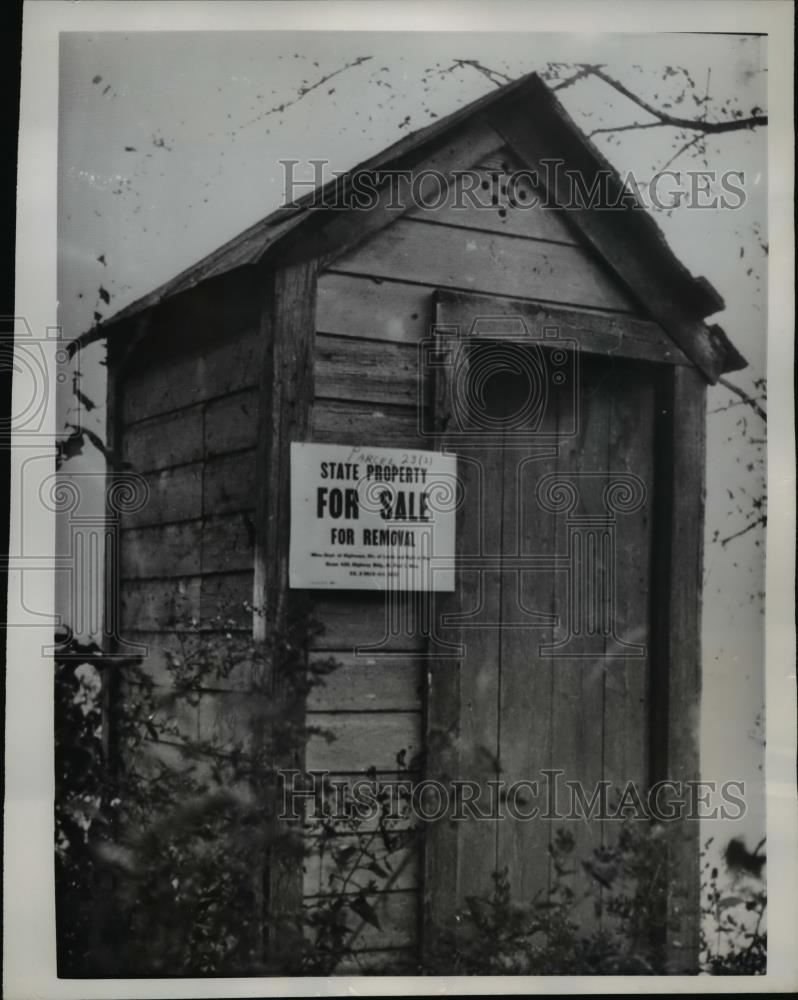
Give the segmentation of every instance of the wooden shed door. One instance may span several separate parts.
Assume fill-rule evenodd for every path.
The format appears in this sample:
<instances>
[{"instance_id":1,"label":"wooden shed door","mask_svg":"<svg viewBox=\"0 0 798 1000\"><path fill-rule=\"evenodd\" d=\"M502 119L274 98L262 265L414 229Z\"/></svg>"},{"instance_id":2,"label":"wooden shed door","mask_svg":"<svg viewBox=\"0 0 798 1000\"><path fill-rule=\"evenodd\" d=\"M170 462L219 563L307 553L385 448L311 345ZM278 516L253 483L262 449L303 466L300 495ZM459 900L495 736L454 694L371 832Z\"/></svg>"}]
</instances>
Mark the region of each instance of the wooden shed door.
<instances>
[{"instance_id":1,"label":"wooden shed door","mask_svg":"<svg viewBox=\"0 0 798 1000\"><path fill-rule=\"evenodd\" d=\"M514 896L526 899L549 883L549 843L561 826L575 838L575 888L587 888L581 860L614 836L618 823L547 818L546 772L559 771L559 812L571 811L565 780L582 782L588 800L602 779L622 790L631 780L644 790L649 772L650 641L656 366L585 354L535 331L502 330L502 320L466 336L474 317L448 315L439 336L436 406L444 431L441 444L456 451L465 500L458 525L456 593L450 599L447 639L461 644L459 661L434 660L430 671L429 724L431 775L476 781L485 789L495 780L503 818L491 822L472 818L439 824L430 837L427 862L427 902L433 918L462 905L466 894L491 892L491 870L508 867ZM479 803L489 806L493 796L484 790ZM538 806L538 818L522 818Z\"/></svg>"}]
</instances>

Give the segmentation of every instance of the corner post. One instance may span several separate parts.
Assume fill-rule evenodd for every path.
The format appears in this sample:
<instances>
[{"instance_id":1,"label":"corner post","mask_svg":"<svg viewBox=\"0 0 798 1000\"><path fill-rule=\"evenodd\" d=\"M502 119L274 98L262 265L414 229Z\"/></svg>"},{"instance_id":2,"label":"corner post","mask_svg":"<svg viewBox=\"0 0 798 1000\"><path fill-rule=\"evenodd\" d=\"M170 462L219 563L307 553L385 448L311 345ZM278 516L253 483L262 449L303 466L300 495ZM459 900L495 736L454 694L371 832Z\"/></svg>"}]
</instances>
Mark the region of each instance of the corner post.
<instances>
[{"instance_id":1,"label":"corner post","mask_svg":"<svg viewBox=\"0 0 798 1000\"><path fill-rule=\"evenodd\" d=\"M700 779L701 615L703 572L706 429L706 381L698 369L676 366L670 376L672 469L669 488L670 528L668 533L667 614L666 651L663 664L667 694L662 754L667 778L683 783ZM674 973L697 974L700 945L700 832L698 820L691 818L681 823L671 863L676 876L668 894L665 946L668 968Z\"/></svg>"},{"instance_id":2,"label":"corner post","mask_svg":"<svg viewBox=\"0 0 798 1000\"><path fill-rule=\"evenodd\" d=\"M292 849L302 828L279 820L279 787L276 770L286 767L302 769L304 762L303 740L296 738L304 724L303 684L290 675L306 663L305 631L300 595L289 592L290 443L309 438L314 391L313 368L316 312L317 260L313 258L271 271L265 277L266 294L261 315L261 352L253 604L256 610L253 627L254 641L272 645L266 654L270 666L266 696L270 698L270 724L255 739L265 739L270 761L269 793L271 808L268 851L264 861L263 937L268 964L275 972L290 971L285 967L301 952L297 946L302 930L302 864ZM290 628L291 640L285 641Z\"/></svg>"}]
</instances>

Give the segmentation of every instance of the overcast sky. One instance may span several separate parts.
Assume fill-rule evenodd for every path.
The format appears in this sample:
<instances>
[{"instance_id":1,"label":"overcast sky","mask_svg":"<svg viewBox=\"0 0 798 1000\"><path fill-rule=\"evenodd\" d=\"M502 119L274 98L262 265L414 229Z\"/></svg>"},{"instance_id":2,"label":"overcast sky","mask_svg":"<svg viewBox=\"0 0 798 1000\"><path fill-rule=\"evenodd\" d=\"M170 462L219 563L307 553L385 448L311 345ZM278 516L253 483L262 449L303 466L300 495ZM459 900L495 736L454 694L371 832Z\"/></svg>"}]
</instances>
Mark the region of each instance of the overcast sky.
<instances>
[{"instance_id":1,"label":"overcast sky","mask_svg":"<svg viewBox=\"0 0 798 1000\"><path fill-rule=\"evenodd\" d=\"M59 321L68 340L91 327L95 311L107 316L152 289L280 205L284 192L279 159L326 158L333 170L345 170L399 138L491 90L491 81L471 67L451 68L455 59L474 59L513 78L554 61L604 63L607 72L655 105L688 116L702 114L692 95L709 95L706 114L717 118L766 106L765 39L725 35L523 35L525 34L206 33L62 35L59 188ZM711 540L744 528L748 499L761 493L761 446L746 444L737 421L746 414L753 438L764 438L764 429L741 407L714 413L731 400L727 390L710 391L704 648L705 670L702 758L706 778L759 780L760 747L750 731L762 703L762 535L754 530L724 547ZM739 211L681 209L656 215L674 250L694 273L706 275L726 300L726 310L716 317L751 366L731 377L748 391L764 372L766 324L766 130L717 136L679 156L670 169L744 170L747 202ZM646 129L594 139L623 174L630 170L643 181L667 164L684 140L671 129ZM582 129L651 120L612 89L593 80L575 84L558 95ZM80 360L85 390L101 404L104 394L100 348ZM102 404L87 420L103 431L105 414ZM744 826L754 838L763 821L754 815ZM325 77L330 78L299 99L299 94ZM88 455L73 467L88 467Z\"/></svg>"}]
</instances>

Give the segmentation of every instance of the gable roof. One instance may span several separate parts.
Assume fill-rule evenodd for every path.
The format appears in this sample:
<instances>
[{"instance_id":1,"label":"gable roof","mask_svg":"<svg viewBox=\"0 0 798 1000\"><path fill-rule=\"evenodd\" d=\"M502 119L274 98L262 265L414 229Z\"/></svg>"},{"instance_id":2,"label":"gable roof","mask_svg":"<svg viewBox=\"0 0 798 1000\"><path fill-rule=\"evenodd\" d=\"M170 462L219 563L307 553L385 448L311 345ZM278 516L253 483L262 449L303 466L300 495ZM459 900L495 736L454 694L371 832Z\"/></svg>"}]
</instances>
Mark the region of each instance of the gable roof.
<instances>
[{"instance_id":1,"label":"gable roof","mask_svg":"<svg viewBox=\"0 0 798 1000\"><path fill-rule=\"evenodd\" d=\"M536 151L526 141L534 120L537 135L554 135L553 149L568 166L581 169L589 177L601 173L615 194L626 192L627 207L638 200L626 190L617 171L576 125L541 78L533 72L490 93L438 121L407 136L290 205L276 210L184 271L81 335L68 346L72 354L85 345L113 334L127 322L165 301L202 283L244 267L281 261L281 251L296 245L296 239L312 234L330 214L323 204L347 204L353 176L360 172L410 169L432 155L470 120L482 119L490 127L503 120L506 129L496 128L529 168L536 168ZM669 247L655 220L640 204L620 210L612 226L624 230L624 252L645 256L662 285L688 322L658 320L713 383L722 372L739 369L747 365L719 326L706 327L700 320L724 308L724 300L705 277L694 277ZM645 304L649 297L632 283L625 273L618 275ZM617 273L617 261L604 254L601 237L597 249ZM685 326L677 338L672 326ZM585 209L590 216L608 214ZM704 338L707 345L697 345Z\"/></svg>"}]
</instances>

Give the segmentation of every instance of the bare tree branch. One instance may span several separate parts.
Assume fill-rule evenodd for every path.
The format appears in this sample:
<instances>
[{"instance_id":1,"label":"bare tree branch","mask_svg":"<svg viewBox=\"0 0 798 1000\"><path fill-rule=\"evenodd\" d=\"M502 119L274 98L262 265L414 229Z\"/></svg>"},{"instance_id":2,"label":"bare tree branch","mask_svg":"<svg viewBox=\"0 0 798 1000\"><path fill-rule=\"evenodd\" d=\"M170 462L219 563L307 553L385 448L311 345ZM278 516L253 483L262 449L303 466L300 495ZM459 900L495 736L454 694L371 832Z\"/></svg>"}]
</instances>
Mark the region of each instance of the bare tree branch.
<instances>
[{"instance_id":1,"label":"bare tree branch","mask_svg":"<svg viewBox=\"0 0 798 1000\"><path fill-rule=\"evenodd\" d=\"M735 394L747 405L767 424L767 414L757 401L743 390L726 379L722 377L717 381L727 389Z\"/></svg>"},{"instance_id":2,"label":"bare tree branch","mask_svg":"<svg viewBox=\"0 0 798 1000\"><path fill-rule=\"evenodd\" d=\"M740 537L746 534L760 525L766 525L767 521L767 515L762 514L739 531L725 538L720 540L721 546L724 547L731 541Z\"/></svg>"},{"instance_id":3,"label":"bare tree branch","mask_svg":"<svg viewBox=\"0 0 798 1000\"><path fill-rule=\"evenodd\" d=\"M281 113L301 100L313 91L322 86L330 80L349 69L356 67L372 59L372 55L357 58L334 71L323 76L313 84L302 86L297 90L297 97L270 108L242 124L242 128L248 127L257 122L273 114Z\"/></svg>"},{"instance_id":4,"label":"bare tree branch","mask_svg":"<svg viewBox=\"0 0 798 1000\"><path fill-rule=\"evenodd\" d=\"M626 125L602 127L595 129L588 133L588 138L601 134L606 134L623 132L635 130L669 127L669 123L662 121L656 121L647 123L633 122Z\"/></svg>"},{"instance_id":5,"label":"bare tree branch","mask_svg":"<svg viewBox=\"0 0 798 1000\"><path fill-rule=\"evenodd\" d=\"M600 68L599 64L594 65L590 64L583 64L581 68L572 76L552 87L552 91L557 91L568 87L590 75Z\"/></svg>"},{"instance_id":6,"label":"bare tree branch","mask_svg":"<svg viewBox=\"0 0 798 1000\"><path fill-rule=\"evenodd\" d=\"M479 60L473 59L455 59L452 65L449 69L449 72L457 68L471 67L484 76L497 87L503 86L504 84L512 82L513 78L506 74L483 65Z\"/></svg>"},{"instance_id":7,"label":"bare tree branch","mask_svg":"<svg viewBox=\"0 0 798 1000\"><path fill-rule=\"evenodd\" d=\"M690 140L680 147L677 151L656 173L661 173L673 164L676 160L676 159L693 146L704 139L704 135L700 131L697 135L693 136Z\"/></svg>"},{"instance_id":8,"label":"bare tree branch","mask_svg":"<svg viewBox=\"0 0 798 1000\"><path fill-rule=\"evenodd\" d=\"M768 115L752 115L746 118L730 118L720 121L709 121L706 116L706 97L703 117L699 119L682 118L655 107L606 72L601 64L580 64L578 69L573 75L551 87L553 91L562 90L585 78L592 76L601 80L657 120L647 123L635 122L618 126L598 128L589 133L589 137L602 134L662 127L671 127L696 132L702 135L715 134L754 129L768 125ZM512 78L506 74L492 69L473 59L456 59L451 67L470 67L478 71L497 86L511 82Z\"/></svg>"},{"instance_id":9,"label":"bare tree branch","mask_svg":"<svg viewBox=\"0 0 798 1000\"><path fill-rule=\"evenodd\" d=\"M588 75L592 75L601 80L655 118L659 124L709 134L717 134L756 128L768 125L768 115L753 115L747 118L733 118L720 121L697 120L675 116L655 107L636 94L619 81L609 75L599 66L592 66ZM592 133L628 130L637 126L633 125L602 129Z\"/></svg>"}]
</instances>

